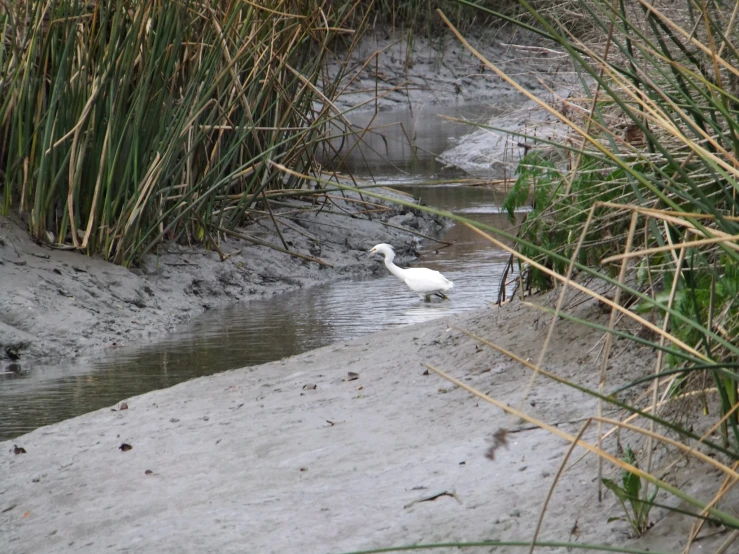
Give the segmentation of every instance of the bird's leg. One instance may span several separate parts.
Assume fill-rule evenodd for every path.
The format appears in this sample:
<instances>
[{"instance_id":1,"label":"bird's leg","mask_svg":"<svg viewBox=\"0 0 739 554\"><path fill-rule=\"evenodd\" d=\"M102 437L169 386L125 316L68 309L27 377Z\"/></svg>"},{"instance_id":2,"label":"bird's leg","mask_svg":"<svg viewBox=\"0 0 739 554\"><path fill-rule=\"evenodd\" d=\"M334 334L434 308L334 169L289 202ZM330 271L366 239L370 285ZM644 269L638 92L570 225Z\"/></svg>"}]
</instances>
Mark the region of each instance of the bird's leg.
<instances>
[{"instance_id":1,"label":"bird's leg","mask_svg":"<svg viewBox=\"0 0 739 554\"><path fill-rule=\"evenodd\" d=\"M425 295L424 297L424 301L427 302L431 302L431 298L430 295Z\"/></svg>"},{"instance_id":2,"label":"bird's leg","mask_svg":"<svg viewBox=\"0 0 739 554\"><path fill-rule=\"evenodd\" d=\"M435 295L444 300L449 300L449 297L443 293L441 292L436 292Z\"/></svg>"}]
</instances>

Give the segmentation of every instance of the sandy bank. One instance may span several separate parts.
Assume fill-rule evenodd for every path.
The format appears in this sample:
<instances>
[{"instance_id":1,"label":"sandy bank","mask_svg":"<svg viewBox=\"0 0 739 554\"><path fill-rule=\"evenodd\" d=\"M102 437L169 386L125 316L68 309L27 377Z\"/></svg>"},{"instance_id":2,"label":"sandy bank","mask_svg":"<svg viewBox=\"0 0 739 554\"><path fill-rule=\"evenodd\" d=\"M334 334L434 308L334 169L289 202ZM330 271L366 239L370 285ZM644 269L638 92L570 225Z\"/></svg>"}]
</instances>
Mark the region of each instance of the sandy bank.
<instances>
[{"instance_id":1,"label":"sandy bank","mask_svg":"<svg viewBox=\"0 0 739 554\"><path fill-rule=\"evenodd\" d=\"M516 302L503 307L377 334L345 344L337 344L285 360L203 378L127 400L128 410L105 409L37 430L14 441L28 452L15 456L10 441L0 445L0 551L14 554L66 552L244 552L323 553L420 542L495 539L530 539L543 502L569 444L518 421L437 376L423 374L426 361L508 404L518 405L530 371L460 333L457 326L489 338L525 358L536 358L546 330L542 313ZM560 479L545 518L541 538L677 551L683 543L691 520L655 507L652 512L653 528L641 539L632 539L625 521L607 522L623 513L610 493L600 505L597 500L595 459L590 455L572 466ZM561 321L547 357L547 369L582 384L596 387L599 334ZM525 410L574 435L595 411L593 398L540 377L524 405ZM608 387L615 387L652 368L653 353L616 340ZM722 477L693 462L682 462L669 479L707 501ZM694 551L710 551L727 536L707 526ZM508 446L499 448L492 461L486 457L492 434L501 427L509 429ZM576 315L603 321L607 316L592 302L576 307ZM640 442L623 433L620 440L638 450ZM657 465L671 458L663 449L656 450ZM675 506L674 499L660 494L658 501ZM619 471L607 466L607 475L619 479ZM616 452L613 435L605 447ZM592 427L583 437L594 440ZM584 453L576 449L572 463ZM133 447L122 452L122 442Z\"/></svg>"}]
</instances>

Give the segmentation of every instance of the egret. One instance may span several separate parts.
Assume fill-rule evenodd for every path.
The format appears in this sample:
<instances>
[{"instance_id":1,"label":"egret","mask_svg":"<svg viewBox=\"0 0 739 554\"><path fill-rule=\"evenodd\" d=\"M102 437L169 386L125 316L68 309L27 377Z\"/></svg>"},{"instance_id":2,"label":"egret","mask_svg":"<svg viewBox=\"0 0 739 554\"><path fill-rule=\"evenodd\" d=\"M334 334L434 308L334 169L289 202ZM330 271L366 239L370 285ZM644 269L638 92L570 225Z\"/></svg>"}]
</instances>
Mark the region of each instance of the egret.
<instances>
[{"instance_id":1,"label":"egret","mask_svg":"<svg viewBox=\"0 0 739 554\"><path fill-rule=\"evenodd\" d=\"M431 300L431 295L435 295L444 299L448 299L444 292L453 288L454 284L437 271L426 268L414 268L402 269L394 264L395 253L391 245L382 243L369 250L367 254L382 254L384 257L384 262L389 271L408 286L411 290L419 294L421 298L428 302Z\"/></svg>"}]
</instances>

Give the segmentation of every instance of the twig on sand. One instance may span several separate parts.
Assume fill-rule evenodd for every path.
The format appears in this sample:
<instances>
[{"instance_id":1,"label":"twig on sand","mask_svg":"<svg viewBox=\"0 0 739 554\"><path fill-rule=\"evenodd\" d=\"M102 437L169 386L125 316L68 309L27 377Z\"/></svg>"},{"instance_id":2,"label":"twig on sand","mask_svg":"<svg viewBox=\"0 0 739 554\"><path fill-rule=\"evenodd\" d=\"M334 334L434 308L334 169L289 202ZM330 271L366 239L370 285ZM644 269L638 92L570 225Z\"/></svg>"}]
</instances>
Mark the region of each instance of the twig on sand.
<instances>
[{"instance_id":1,"label":"twig on sand","mask_svg":"<svg viewBox=\"0 0 739 554\"><path fill-rule=\"evenodd\" d=\"M326 261L314 257L290 251L268 242L245 234L236 232L219 226L214 226L217 230L227 235L260 245L268 247L280 252L309 261L318 263L321 265L328 267L334 267Z\"/></svg>"},{"instance_id":2,"label":"twig on sand","mask_svg":"<svg viewBox=\"0 0 739 554\"><path fill-rule=\"evenodd\" d=\"M407 509L414 505L418 503L425 502L433 501L443 496L447 496L452 497L462 504L462 502L456 494L455 492L443 491L443 492L426 497L416 500L406 505L402 508Z\"/></svg>"},{"instance_id":3,"label":"twig on sand","mask_svg":"<svg viewBox=\"0 0 739 554\"><path fill-rule=\"evenodd\" d=\"M381 222L383 225L416 235L421 237L450 247L454 243L447 242L421 233L405 227L393 224L386 222Z\"/></svg>"},{"instance_id":4,"label":"twig on sand","mask_svg":"<svg viewBox=\"0 0 739 554\"><path fill-rule=\"evenodd\" d=\"M288 245L283 236L276 221L265 192L263 188L261 192L266 207L270 217L275 227L275 229L282 243L285 250L289 251Z\"/></svg>"}]
</instances>

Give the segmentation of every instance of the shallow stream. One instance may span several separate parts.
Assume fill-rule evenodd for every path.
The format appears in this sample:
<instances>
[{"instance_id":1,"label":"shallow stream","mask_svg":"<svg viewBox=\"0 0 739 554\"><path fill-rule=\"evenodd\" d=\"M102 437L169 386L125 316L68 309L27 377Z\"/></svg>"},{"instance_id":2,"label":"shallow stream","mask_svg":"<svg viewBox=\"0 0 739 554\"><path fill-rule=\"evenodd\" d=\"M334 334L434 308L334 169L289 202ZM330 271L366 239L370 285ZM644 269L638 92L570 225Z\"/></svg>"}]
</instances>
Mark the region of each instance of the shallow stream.
<instances>
[{"instance_id":1,"label":"shallow stream","mask_svg":"<svg viewBox=\"0 0 739 554\"><path fill-rule=\"evenodd\" d=\"M391 275L365 280L340 282L208 312L170 335L150 343L114 349L60 364L24 366L23 372L0 375L0 440L10 439L37 428L107 406L136 395L225 370L269 362L335 342L344 341L390 327L416 323L489 305L496 300L501 276L509 256L463 226L453 226L440 238L454 244L439 250L439 244L426 240L417 264L439 270L455 284L450 301L425 303ZM437 163L434 157L469 129L458 124L445 123L433 113L384 113L372 125L381 125L384 137L374 136L369 149L355 149L345 162L355 175L401 186L428 205L439 207L504 229L511 226L499 209L505 195L483 187L411 184L455 176ZM490 115L493 110L482 106L459 107L445 113L475 119ZM385 121L401 121L404 125L385 125ZM361 116L355 123L365 124Z\"/></svg>"}]
</instances>

